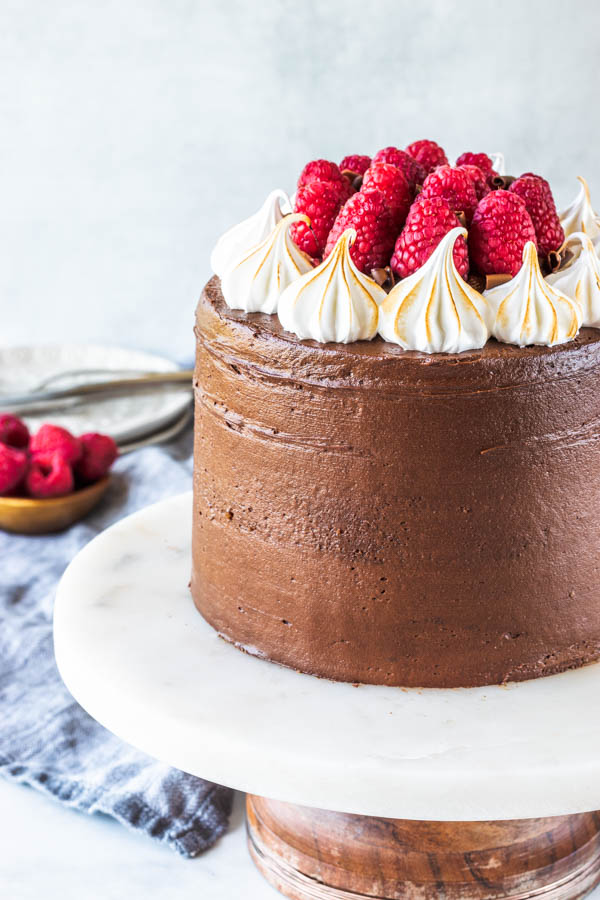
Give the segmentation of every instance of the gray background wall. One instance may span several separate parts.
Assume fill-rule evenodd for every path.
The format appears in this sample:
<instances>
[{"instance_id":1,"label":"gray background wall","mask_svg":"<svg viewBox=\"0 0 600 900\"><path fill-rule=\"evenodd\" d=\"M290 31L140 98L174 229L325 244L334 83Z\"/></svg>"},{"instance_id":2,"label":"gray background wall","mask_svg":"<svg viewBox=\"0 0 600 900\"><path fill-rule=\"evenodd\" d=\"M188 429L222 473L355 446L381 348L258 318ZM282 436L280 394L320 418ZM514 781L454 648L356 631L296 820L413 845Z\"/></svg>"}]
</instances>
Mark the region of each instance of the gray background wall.
<instances>
[{"instance_id":1,"label":"gray background wall","mask_svg":"<svg viewBox=\"0 0 600 900\"><path fill-rule=\"evenodd\" d=\"M303 162L318 156L333 158L426 137L437 139L454 158L461 150L504 150L511 173L534 169L549 178L561 206L576 193L575 174L587 175L600 210L600 123L598 113L600 5L596 0L505 0L500 4L473 0L374 0L370 2L297 0L194 2L190 0L72 0L0 0L0 344L62 340L109 341L162 350L181 360L192 355L192 307L209 270L209 252L220 230L251 213L274 185L291 189Z\"/></svg>"}]
</instances>

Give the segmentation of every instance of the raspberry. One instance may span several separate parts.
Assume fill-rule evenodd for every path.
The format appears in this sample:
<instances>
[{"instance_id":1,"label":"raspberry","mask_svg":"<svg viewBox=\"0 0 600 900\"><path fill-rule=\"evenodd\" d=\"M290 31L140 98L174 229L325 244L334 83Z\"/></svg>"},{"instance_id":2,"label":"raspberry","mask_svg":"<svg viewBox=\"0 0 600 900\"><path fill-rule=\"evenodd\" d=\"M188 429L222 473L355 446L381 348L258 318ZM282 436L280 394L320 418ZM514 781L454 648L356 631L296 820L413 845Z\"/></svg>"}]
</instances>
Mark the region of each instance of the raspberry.
<instances>
[{"instance_id":1,"label":"raspberry","mask_svg":"<svg viewBox=\"0 0 600 900\"><path fill-rule=\"evenodd\" d=\"M27 454L21 450L0 442L0 495L5 495L13 491L18 487L26 473L28 465L28 461Z\"/></svg>"},{"instance_id":2,"label":"raspberry","mask_svg":"<svg viewBox=\"0 0 600 900\"><path fill-rule=\"evenodd\" d=\"M435 169L438 165L447 165L448 161L447 157L443 149L436 143L430 140L420 140L411 144L406 148L406 152L423 166L426 175Z\"/></svg>"},{"instance_id":3,"label":"raspberry","mask_svg":"<svg viewBox=\"0 0 600 900\"><path fill-rule=\"evenodd\" d=\"M0 415L0 442L15 448L21 449L26 448L29 444L30 436L28 428L23 421L14 415L6 414Z\"/></svg>"},{"instance_id":4,"label":"raspberry","mask_svg":"<svg viewBox=\"0 0 600 900\"><path fill-rule=\"evenodd\" d=\"M564 231L560 223L551 189L549 183L541 177L530 173L521 176L509 185L508 190L521 197L532 220L536 235L539 255L544 256L561 246L565 238Z\"/></svg>"},{"instance_id":5,"label":"raspberry","mask_svg":"<svg viewBox=\"0 0 600 900\"><path fill-rule=\"evenodd\" d=\"M378 191L383 195L392 216L394 227L397 233L404 223L412 202L412 193L404 174L394 165L383 163L378 163L371 166L365 173L361 189L362 193L368 193L374 190Z\"/></svg>"},{"instance_id":6,"label":"raspberry","mask_svg":"<svg viewBox=\"0 0 600 900\"><path fill-rule=\"evenodd\" d=\"M62 454L57 451L39 451L32 456L29 469L25 478L25 487L29 496L36 498L46 498L65 495L71 492L74 487L74 482L72 470Z\"/></svg>"},{"instance_id":7,"label":"raspberry","mask_svg":"<svg viewBox=\"0 0 600 900\"><path fill-rule=\"evenodd\" d=\"M464 171L469 177L472 180L476 195L478 200L482 199L489 192L490 188L487 182L485 175L479 167L469 164L462 164L456 167Z\"/></svg>"},{"instance_id":8,"label":"raspberry","mask_svg":"<svg viewBox=\"0 0 600 900\"><path fill-rule=\"evenodd\" d=\"M343 176L337 164L323 159L319 159L309 162L303 169L298 180L297 187L299 189L310 183L318 181L331 182L338 185L343 196L344 201L355 192L349 180Z\"/></svg>"},{"instance_id":9,"label":"raspberry","mask_svg":"<svg viewBox=\"0 0 600 900\"><path fill-rule=\"evenodd\" d=\"M382 268L388 265L394 243L395 233L392 217L382 194L377 190L366 192L359 192L353 195L340 210L328 238L324 256L327 257L331 252L336 242L346 229L353 228L357 233L356 239L350 250L351 257L359 270L368 274L373 268Z\"/></svg>"},{"instance_id":10,"label":"raspberry","mask_svg":"<svg viewBox=\"0 0 600 900\"><path fill-rule=\"evenodd\" d=\"M456 161L456 166L467 165L473 165L480 169L486 177L490 175L494 175L493 164L492 160L487 154L483 153L466 152L461 154Z\"/></svg>"},{"instance_id":11,"label":"raspberry","mask_svg":"<svg viewBox=\"0 0 600 900\"><path fill-rule=\"evenodd\" d=\"M470 222L478 202L473 182L467 173L460 169L446 165L442 165L429 174L424 182L422 191L420 196L428 197L439 196L447 200L449 206L454 212L463 211L468 222Z\"/></svg>"},{"instance_id":12,"label":"raspberry","mask_svg":"<svg viewBox=\"0 0 600 900\"><path fill-rule=\"evenodd\" d=\"M404 151L393 147L387 147L377 152L373 159L373 164L384 163L384 162L395 166L402 171L413 193L418 184L422 184L426 176L425 170L418 161Z\"/></svg>"},{"instance_id":13,"label":"raspberry","mask_svg":"<svg viewBox=\"0 0 600 900\"><path fill-rule=\"evenodd\" d=\"M75 467L75 472L80 480L87 483L93 482L98 480L106 475L118 455L118 448L115 442L110 436L97 433L85 433L80 438L82 449L82 456Z\"/></svg>"},{"instance_id":14,"label":"raspberry","mask_svg":"<svg viewBox=\"0 0 600 900\"><path fill-rule=\"evenodd\" d=\"M403 230L397 240L391 262L392 269L402 278L407 277L421 267L431 255L441 240L451 229L461 224L445 199L437 196L425 197L421 193L411 207ZM466 240L460 235L454 246L453 257L456 268L464 279L468 276L469 262Z\"/></svg>"},{"instance_id":15,"label":"raspberry","mask_svg":"<svg viewBox=\"0 0 600 900\"><path fill-rule=\"evenodd\" d=\"M475 212L469 233L469 246L472 261L483 274L503 273L515 276L521 267L523 250L527 241L533 241L537 246L534 226L523 201L516 193L505 190L497 190L489 193L481 200Z\"/></svg>"},{"instance_id":16,"label":"raspberry","mask_svg":"<svg viewBox=\"0 0 600 900\"><path fill-rule=\"evenodd\" d=\"M30 444L30 450L33 455L39 452L59 453L68 465L75 463L80 458L82 450L79 440L72 435L69 431L59 426L46 424L41 426L37 433L32 436Z\"/></svg>"},{"instance_id":17,"label":"raspberry","mask_svg":"<svg viewBox=\"0 0 600 900\"><path fill-rule=\"evenodd\" d=\"M328 182L312 182L299 189L297 194L294 208L295 212L305 213L310 219L310 226L301 221L291 226L290 235L297 246L311 257L318 258L322 256L329 233L344 199L339 184Z\"/></svg>"},{"instance_id":18,"label":"raspberry","mask_svg":"<svg viewBox=\"0 0 600 900\"><path fill-rule=\"evenodd\" d=\"M352 176L363 175L371 164L371 157L364 155L351 155L344 157L339 166L341 172L350 172Z\"/></svg>"}]
</instances>

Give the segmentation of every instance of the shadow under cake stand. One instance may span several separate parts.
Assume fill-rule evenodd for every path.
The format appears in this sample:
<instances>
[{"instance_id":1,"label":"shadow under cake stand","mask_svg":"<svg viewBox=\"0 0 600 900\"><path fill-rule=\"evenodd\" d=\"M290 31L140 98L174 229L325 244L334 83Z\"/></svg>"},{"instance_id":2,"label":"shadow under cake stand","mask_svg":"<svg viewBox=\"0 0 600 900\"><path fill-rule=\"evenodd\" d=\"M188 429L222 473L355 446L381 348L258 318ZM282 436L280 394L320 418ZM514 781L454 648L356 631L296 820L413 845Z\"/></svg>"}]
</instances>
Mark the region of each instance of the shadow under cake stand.
<instances>
[{"instance_id":1,"label":"shadow under cake stand","mask_svg":"<svg viewBox=\"0 0 600 900\"><path fill-rule=\"evenodd\" d=\"M180 769L247 792L248 847L257 866L274 887L295 900L347 900L415 898L578 898L600 881L600 795L600 665L519 684L470 689L418 690L334 683L304 675L244 654L220 639L196 611L189 596L191 493L159 503L119 522L93 540L72 562L59 585L55 611L55 648L60 673L73 695L99 722L131 744Z\"/></svg>"}]
</instances>

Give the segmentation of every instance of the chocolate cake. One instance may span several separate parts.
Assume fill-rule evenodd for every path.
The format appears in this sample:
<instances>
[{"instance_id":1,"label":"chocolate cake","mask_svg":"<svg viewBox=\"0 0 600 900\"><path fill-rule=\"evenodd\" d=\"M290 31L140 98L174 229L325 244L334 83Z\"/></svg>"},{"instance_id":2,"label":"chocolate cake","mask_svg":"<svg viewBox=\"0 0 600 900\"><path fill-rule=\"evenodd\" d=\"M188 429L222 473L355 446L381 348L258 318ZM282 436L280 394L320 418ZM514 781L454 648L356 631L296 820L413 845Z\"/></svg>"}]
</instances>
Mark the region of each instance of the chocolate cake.
<instances>
[{"instance_id":1,"label":"chocolate cake","mask_svg":"<svg viewBox=\"0 0 600 900\"><path fill-rule=\"evenodd\" d=\"M467 687L534 678L590 663L600 657L600 220L592 209L586 182L572 205L559 216L547 181L538 175L502 176L485 153L464 153L453 167L435 142L419 141L402 150L388 147L374 157L347 156L341 165L317 159L303 169L293 205L283 191L274 191L256 214L219 239L211 260L215 274L202 293L196 316L195 443L192 593L197 609L222 637L249 653L316 676L355 683L440 688Z\"/></svg>"},{"instance_id":2,"label":"chocolate cake","mask_svg":"<svg viewBox=\"0 0 600 900\"><path fill-rule=\"evenodd\" d=\"M600 330L582 329L575 340L552 347L518 347L489 340L482 349L447 355L405 351L380 339L346 345L300 342L284 332L276 317L227 309L215 277L205 288L197 309L196 415L192 592L197 608L219 634L249 652L312 674L343 681L426 687L469 686L532 678L582 664L600 655Z\"/></svg>"}]
</instances>

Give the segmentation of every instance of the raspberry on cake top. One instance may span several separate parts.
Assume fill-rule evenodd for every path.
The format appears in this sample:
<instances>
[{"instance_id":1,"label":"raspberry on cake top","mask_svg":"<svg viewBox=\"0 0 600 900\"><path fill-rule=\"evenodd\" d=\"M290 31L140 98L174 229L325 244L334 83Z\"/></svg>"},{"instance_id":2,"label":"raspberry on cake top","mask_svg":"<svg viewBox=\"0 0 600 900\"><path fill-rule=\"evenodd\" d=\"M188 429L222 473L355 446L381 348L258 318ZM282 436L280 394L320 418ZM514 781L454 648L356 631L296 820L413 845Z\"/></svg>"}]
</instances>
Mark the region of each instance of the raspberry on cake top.
<instances>
[{"instance_id":1,"label":"raspberry on cake top","mask_svg":"<svg viewBox=\"0 0 600 900\"><path fill-rule=\"evenodd\" d=\"M283 190L274 190L257 213L222 235L210 257L228 307L278 315L283 328L305 341L348 343L380 337L405 349L428 353L456 353L483 347L490 337L520 346L535 344L550 346L572 340L582 326L600 327L600 219L592 208L588 186L582 177L579 196L559 215L548 180L529 171L516 178L504 175L503 155L466 151L451 165L443 148L432 140L419 140L402 149L390 146L371 156L351 154L338 164L321 158L309 162L300 173L293 202Z\"/></svg>"}]
</instances>

